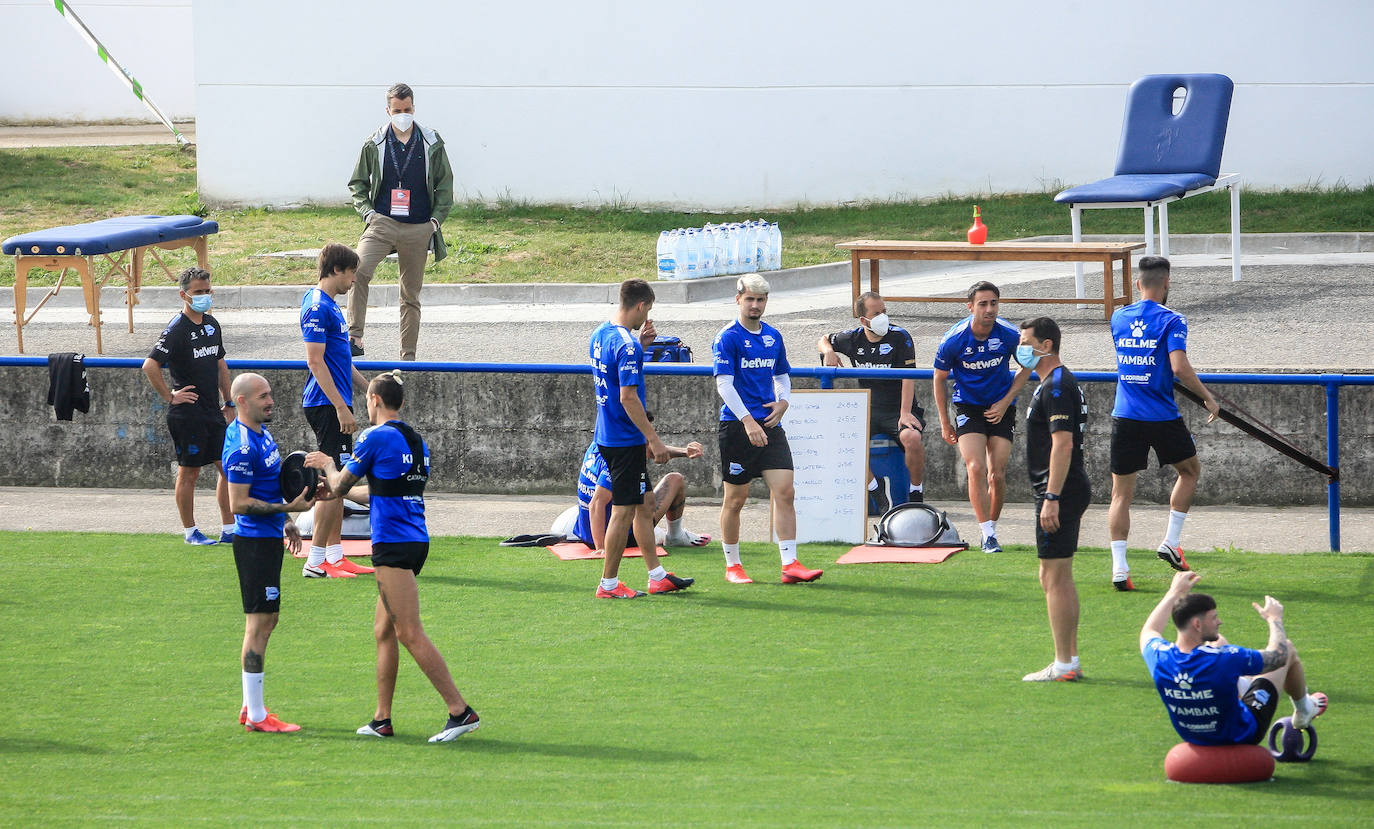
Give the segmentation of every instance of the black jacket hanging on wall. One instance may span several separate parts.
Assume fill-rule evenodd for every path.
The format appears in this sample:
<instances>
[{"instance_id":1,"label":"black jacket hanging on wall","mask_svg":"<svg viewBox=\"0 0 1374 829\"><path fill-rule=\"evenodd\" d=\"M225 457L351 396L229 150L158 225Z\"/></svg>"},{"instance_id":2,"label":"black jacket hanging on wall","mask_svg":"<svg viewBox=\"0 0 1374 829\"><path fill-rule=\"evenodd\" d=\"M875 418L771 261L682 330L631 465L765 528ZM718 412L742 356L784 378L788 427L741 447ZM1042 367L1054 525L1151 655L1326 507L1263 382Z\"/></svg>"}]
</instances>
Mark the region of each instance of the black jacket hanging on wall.
<instances>
[{"instance_id":1,"label":"black jacket hanging on wall","mask_svg":"<svg viewBox=\"0 0 1374 829\"><path fill-rule=\"evenodd\" d=\"M84 355L70 352L52 354L48 355L49 380L48 403L54 407L58 420L72 421L74 409L85 413L89 413L90 397L90 390L84 365Z\"/></svg>"}]
</instances>

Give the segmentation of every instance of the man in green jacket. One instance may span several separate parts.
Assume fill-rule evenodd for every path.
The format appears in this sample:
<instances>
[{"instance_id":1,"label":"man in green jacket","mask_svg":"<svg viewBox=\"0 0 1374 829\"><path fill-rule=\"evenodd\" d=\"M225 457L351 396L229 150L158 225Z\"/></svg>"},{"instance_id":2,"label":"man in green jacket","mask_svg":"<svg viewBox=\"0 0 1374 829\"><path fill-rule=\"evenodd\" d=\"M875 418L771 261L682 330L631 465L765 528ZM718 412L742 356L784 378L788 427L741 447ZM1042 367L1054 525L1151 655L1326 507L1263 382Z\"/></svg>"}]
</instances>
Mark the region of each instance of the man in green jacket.
<instances>
[{"instance_id":1,"label":"man in green jacket","mask_svg":"<svg viewBox=\"0 0 1374 829\"><path fill-rule=\"evenodd\" d=\"M440 226L451 210L453 199L453 176L442 139L437 132L414 123L413 90L401 82L387 90L386 107L389 122L366 139L349 183L354 208L367 224L356 250L360 259L356 281L347 302L350 339L354 356L361 356L370 282L378 262L393 252L398 254L399 266L401 359L415 360L421 314L419 299L427 253L432 247L436 264L447 255Z\"/></svg>"}]
</instances>

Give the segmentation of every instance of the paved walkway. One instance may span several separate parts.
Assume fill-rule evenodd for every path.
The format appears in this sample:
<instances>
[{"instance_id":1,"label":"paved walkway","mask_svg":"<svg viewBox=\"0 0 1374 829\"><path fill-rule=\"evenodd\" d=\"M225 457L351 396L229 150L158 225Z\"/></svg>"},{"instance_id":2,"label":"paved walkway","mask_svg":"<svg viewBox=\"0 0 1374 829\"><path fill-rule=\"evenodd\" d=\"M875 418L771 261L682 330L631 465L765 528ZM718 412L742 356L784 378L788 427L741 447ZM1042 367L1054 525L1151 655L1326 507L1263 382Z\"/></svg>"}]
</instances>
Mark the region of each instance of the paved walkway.
<instances>
[{"instance_id":1,"label":"paved walkway","mask_svg":"<svg viewBox=\"0 0 1374 829\"><path fill-rule=\"evenodd\" d=\"M170 491L139 489L80 489L0 487L0 530L147 533L179 533L179 526ZM1295 507L1285 508L1212 506L1193 509L1183 535L1185 549L1202 553L1215 548L1287 553L1329 550L1325 507ZM433 535L471 535L503 538L520 533L545 531L561 511L573 503L571 497L434 494L427 495L429 525ZM1342 517L1342 549L1347 552L1374 552L1374 508L1346 509ZM1167 518L1167 506L1143 505L1134 510L1133 547L1152 548L1160 541ZM1022 542L1033 537L1033 507L1029 504L1008 504L998 527L1004 540ZM719 501L691 499L685 518L686 528L718 538ZM753 502L747 506L741 523L744 542L763 542L769 540L767 503ZM1081 540L1084 546L1107 547L1106 506L1094 504L1084 518ZM977 540L977 525L966 503L937 503L966 540ZM211 491L198 492L196 510L201 519L214 519L217 510ZM715 540L709 549L720 551Z\"/></svg>"}]
</instances>

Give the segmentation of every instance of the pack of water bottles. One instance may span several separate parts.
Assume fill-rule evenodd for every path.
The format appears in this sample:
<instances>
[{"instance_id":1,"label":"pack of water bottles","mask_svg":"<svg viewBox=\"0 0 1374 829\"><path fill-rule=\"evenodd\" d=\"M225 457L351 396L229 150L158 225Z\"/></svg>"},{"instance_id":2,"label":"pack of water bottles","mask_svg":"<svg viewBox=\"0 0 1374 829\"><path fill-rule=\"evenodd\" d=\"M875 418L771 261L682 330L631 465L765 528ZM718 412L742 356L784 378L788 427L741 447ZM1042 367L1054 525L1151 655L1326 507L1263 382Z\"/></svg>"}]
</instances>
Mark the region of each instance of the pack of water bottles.
<instances>
[{"instance_id":1,"label":"pack of water bottles","mask_svg":"<svg viewBox=\"0 0 1374 829\"><path fill-rule=\"evenodd\" d=\"M782 238L778 223L762 220L717 224L707 224L699 228L682 228L661 232L657 245L657 266L659 279L691 279L780 269Z\"/></svg>"}]
</instances>

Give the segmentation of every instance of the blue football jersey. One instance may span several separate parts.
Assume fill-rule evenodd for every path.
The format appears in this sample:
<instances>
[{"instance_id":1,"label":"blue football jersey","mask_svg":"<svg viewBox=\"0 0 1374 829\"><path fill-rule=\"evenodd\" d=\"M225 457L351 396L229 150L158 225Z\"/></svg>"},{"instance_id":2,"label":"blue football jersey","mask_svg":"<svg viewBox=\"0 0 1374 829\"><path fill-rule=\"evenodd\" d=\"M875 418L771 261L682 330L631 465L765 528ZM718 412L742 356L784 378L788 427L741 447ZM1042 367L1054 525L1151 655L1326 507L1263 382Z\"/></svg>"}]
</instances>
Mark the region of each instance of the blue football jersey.
<instances>
[{"instance_id":1,"label":"blue football jersey","mask_svg":"<svg viewBox=\"0 0 1374 829\"><path fill-rule=\"evenodd\" d=\"M646 393L643 369L643 348L639 340L626 328L608 321L602 324L594 331L589 344L589 354L593 370L597 408L595 442L605 446L633 446L647 443L647 438L626 414L620 398L621 387L636 387L641 406L645 405Z\"/></svg>"},{"instance_id":2,"label":"blue football jersey","mask_svg":"<svg viewBox=\"0 0 1374 829\"><path fill-rule=\"evenodd\" d=\"M934 365L935 369L949 372L953 383L953 402L987 407L998 402L1011 388L1014 376L1012 358L1020 338L1019 330L999 317L985 339L980 339L973 333L971 316L950 328L945 334L936 350Z\"/></svg>"},{"instance_id":3,"label":"blue football jersey","mask_svg":"<svg viewBox=\"0 0 1374 829\"><path fill-rule=\"evenodd\" d=\"M382 479L393 480L401 477L411 470L413 463L410 447L402 433L388 423L366 429L359 434L346 469L361 479L370 474ZM374 542L396 543L429 541L423 495L387 496L372 494L369 501L371 537ZM429 472L430 458L428 445L421 440L425 472Z\"/></svg>"},{"instance_id":4,"label":"blue football jersey","mask_svg":"<svg viewBox=\"0 0 1374 829\"><path fill-rule=\"evenodd\" d=\"M1232 645L1217 646L1205 645L1183 654L1176 645L1160 637L1153 637L1144 647L1142 654L1174 728L1185 741L1201 745L1230 745L1249 741L1254 737L1257 724L1252 712L1239 701L1238 681L1240 677L1258 675L1263 667L1263 656L1257 651Z\"/></svg>"},{"instance_id":5,"label":"blue football jersey","mask_svg":"<svg viewBox=\"0 0 1374 829\"><path fill-rule=\"evenodd\" d=\"M222 455L222 462L226 480L231 484L250 484L249 496L254 499L273 504L283 503L280 482L281 457L277 444L265 426L257 433L240 421L236 420L227 427ZM270 515L235 515L236 534L256 538L283 538L286 514L278 513Z\"/></svg>"},{"instance_id":6,"label":"blue football jersey","mask_svg":"<svg viewBox=\"0 0 1374 829\"><path fill-rule=\"evenodd\" d=\"M595 547L590 522L590 508L592 500L598 487L610 490L612 486L611 477L596 443L592 442L586 451L580 468L577 485L578 513L573 535L589 546ZM611 506L609 499L605 506L605 521L609 521Z\"/></svg>"},{"instance_id":7,"label":"blue football jersey","mask_svg":"<svg viewBox=\"0 0 1374 829\"><path fill-rule=\"evenodd\" d=\"M1184 316L1151 300L1143 300L1114 311L1111 321L1111 328L1118 366L1118 380L1112 416L1145 421L1165 421L1179 419L1180 413L1174 398L1174 375L1169 354L1174 351L1186 351L1187 322Z\"/></svg>"},{"instance_id":8,"label":"blue football jersey","mask_svg":"<svg viewBox=\"0 0 1374 829\"><path fill-rule=\"evenodd\" d=\"M352 405L352 378L353 364L347 322L333 297L316 287L306 291L300 309L300 326L305 343L323 343L325 347L325 362L337 390L347 405ZM312 372L303 391L302 407L333 405L320 388Z\"/></svg>"},{"instance_id":9,"label":"blue football jersey","mask_svg":"<svg viewBox=\"0 0 1374 829\"><path fill-rule=\"evenodd\" d=\"M749 332L737 319L718 333L713 343L714 375L732 375L735 389L751 415L761 423L772 413L764 404L776 401L773 380L774 376L790 374L791 369L780 332L769 324L763 322L758 333ZM739 419L723 404L720 416L721 421L730 421Z\"/></svg>"}]
</instances>

